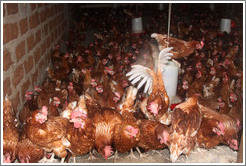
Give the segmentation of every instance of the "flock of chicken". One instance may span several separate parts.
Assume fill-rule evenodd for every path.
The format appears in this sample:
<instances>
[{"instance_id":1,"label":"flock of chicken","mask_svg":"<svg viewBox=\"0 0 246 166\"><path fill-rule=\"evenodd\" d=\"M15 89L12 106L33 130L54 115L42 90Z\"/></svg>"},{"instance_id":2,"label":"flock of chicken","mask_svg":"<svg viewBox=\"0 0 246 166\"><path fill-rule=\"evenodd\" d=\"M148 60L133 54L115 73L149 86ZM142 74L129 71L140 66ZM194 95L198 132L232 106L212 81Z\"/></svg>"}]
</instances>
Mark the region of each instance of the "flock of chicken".
<instances>
[{"instance_id":1,"label":"flock of chicken","mask_svg":"<svg viewBox=\"0 0 246 166\"><path fill-rule=\"evenodd\" d=\"M35 92L26 92L26 102L19 114L18 120L8 97L3 102L3 161L7 163L16 161L30 163L53 161L55 156L61 158L61 162L66 162L72 155L76 163L76 156L90 154L89 160L93 159L93 153L100 153L106 160L114 154L114 161L118 160L118 152L123 153L130 152L129 157L137 158L133 153L133 148L139 152L140 157L144 157L143 152L167 148L170 150L170 161L175 162L182 153L187 155L197 147L212 148L222 143L228 145L234 150L238 150L238 142L242 125L242 86L243 74L242 66L235 64L241 52L240 39L237 33L226 36L216 37L206 34L198 41L186 41L171 37L167 41L167 36L155 33L149 35L147 31L139 35L133 35L128 31L131 18L119 19L120 7L117 11L109 11L108 17L101 17L102 25L98 25L97 21L101 13L96 13L94 17L82 16L79 22L75 23L75 28L70 31L67 47L68 53L61 54L59 44L54 48L54 52L51 56L51 64L47 69L47 77L40 86L35 86ZM162 75L167 62L175 59L175 63L180 63L181 67L177 94L186 100L173 107L166 92ZM89 23L98 28L100 33L95 34L95 40L86 47L82 43L86 37L85 33ZM178 34L192 35L191 29L186 33L181 33L182 29L179 23ZM204 24L200 24L200 29L205 29ZM124 13L129 15L130 11Z\"/></svg>"}]
</instances>

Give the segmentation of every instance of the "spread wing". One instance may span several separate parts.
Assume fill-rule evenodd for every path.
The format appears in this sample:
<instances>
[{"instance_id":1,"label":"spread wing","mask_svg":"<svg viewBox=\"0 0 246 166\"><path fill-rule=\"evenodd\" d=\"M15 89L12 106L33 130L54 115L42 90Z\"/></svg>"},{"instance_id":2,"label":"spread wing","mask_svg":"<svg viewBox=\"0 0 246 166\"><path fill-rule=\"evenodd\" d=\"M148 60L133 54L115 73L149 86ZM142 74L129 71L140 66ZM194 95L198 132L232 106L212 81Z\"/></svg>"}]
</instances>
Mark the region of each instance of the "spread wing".
<instances>
[{"instance_id":1,"label":"spread wing","mask_svg":"<svg viewBox=\"0 0 246 166\"><path fill-rule=\"evenodd\" d=\"M152 70L147 67L145 67L141 65L133 65L132 68L132 70L125 75L127 76L131 76L127 79L133 84L134 84L138 82L139 82L138 87L137 85L137 89L140 89L145 83L144 93L146 93L151 86L152 88Z\"/></svg>"},{"instance_id":2,"label":"spread wing","mask_svg":"<svg viewBox=\"0 0 246 166\"><path fill-rule=\"evenodd\" d=\"M173 55L174 54L169 52L173 49L173 47L169 47L167 48L166 48L160 51L159 56L158 63L159 67L161 70L162 73L165 69L165 67L167 63L171 58Z\"/></svg>"}]
</instances>

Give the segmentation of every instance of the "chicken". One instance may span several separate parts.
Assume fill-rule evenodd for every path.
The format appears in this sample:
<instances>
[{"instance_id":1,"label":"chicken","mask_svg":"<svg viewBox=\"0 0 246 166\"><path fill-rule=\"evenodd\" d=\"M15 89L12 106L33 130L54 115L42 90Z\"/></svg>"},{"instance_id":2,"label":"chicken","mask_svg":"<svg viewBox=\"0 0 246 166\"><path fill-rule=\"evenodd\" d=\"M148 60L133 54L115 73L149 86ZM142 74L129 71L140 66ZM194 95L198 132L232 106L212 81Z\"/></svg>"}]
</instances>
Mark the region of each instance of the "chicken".
<instances>
[{"instance_id":1,"label":"chicken","mask_svg":"<svg viewBox=\"0 0 246 166\"><path fill-rule=\"evenodd\" d=\"M213 77L211 81L207 81L205 85L203 85L203 95L205 98L214 97L216 96L217 92L217 88L220 82L220 78Z\"/></svg>"},{"instance_id":2,"label":"chicken","mask_svg":"<svg viewBox=\"0 0 246 166\"><path fill-rule=\"evenodd\" d=\"M87 93L85 93L86 106L88 110L88 117L91 118L97 113L102 113L102 109L98 102Z\"/></svg>"},{"instance_id":3,"label":"chicken","mask_svg":"<svg viewBox=\"0 0 246 166\"><path fill-rule=\"evenodd\" d=\"M50 103L48 108L49 108L48 116L58 116L59 114L59 112L57 108L59 107L60 103L60 101L58 97L53 97L55 98L51 99L51 103Z\"/></svg>"},{"instance_id":4,"label":"chicken","mask_svg":"<svg viewBox=\"0 0 246 166\"><path fill-rule=\"evenodd\" d=\"M6 97L4 101L3 99L3 145L3 163L10 163L15 161L17 154L18 145L19 137L19 133L17 127L17 123L11 101Z\"/></svg>"},{"instance_id":5,"label":"chicken","mask_svg":"<svg viewBox=\"0 0 246 166\"><path fill-rule=\"evenodd\" d=\"M163 35L154 33L150 35L152 36L151 37L156 39L157 40L159 45L159 49L162 50L169 47L173 47L173 50L170 52L174 54L173 55L172 58L175 59L186 57L193 53L197 47L203 48L204 43L199 44L199 42L197 41L191 41L187 42L176 38L170 37L169 36L169 40L167 35Z\"/></svg>"},{"instance_id":6,"label":"chicken","mask_svg":"<svg viewBox=\"0 0 246 166\"><path fill-rule=\"evenodd\" d=\"M22 132L22 134L20 138L17 154L17 157L20 163L38 163L38 162L44 155L44 150L40 147L35 144L28 138L26 134L27 134L25 130L25 125L24 128Z\"/></svg>"},{"instance_id":7,"label":"chicken","mask_svg":"<svg viewBox=\"0 0 246 166\"><path fill-rule=\"evenodd\" d=\"M138 125L134 116L134 111L135 113L137 104L134 104L138 90L132 86L130 86L127 90L127 94L125 99L123 99L119 105L118 104L117 111L122 115L123 119L123 122L119 124L116 125L114 131L114 146L117 152L120 151L118 152L124 153L130 150L131 150L131 152L129 156L131 158L137 158L133 155L133 151L132 149L136 147L139 141L140 137L140 130ZM116 159L117 158L117 154L116 152L115 158Z\"/></svg>"},{"instance_id":8,"label":"chicken","mask_svg":"<svg viewBox=\"0 0 246 166\"><path fill-rule=\"evenodd\" d=\"M87 110L85 101L84 96L80 96L80 99L78 103L78 107L72 112L71 117L70 123L68 125L67 134L67 138L70 143L70 145L68 148L74 158L74 162L76 162L75 157L77 155L82 155L86 154L90 151L91 151L94 146L95 137L95 133L96 129L92 121L87 115Z\"/></svg>"},{"instance_id":9,"label":"chicken","mask_svg":"<svg viewBox=\"0 0 246 166\"><path fill-rule=\"evenodd\" d=\"M58 103L60 100L60 103L65 103L68 97L68 93L66 89L65 82L58 80L55 82L48 79L46 79L43 83L40 89L42 89L38 92L39 94L37 97L38 108L41 109L43 105L44 106L49 106L51 101L53 101L55 97Z\"/></svg>"},{"instance_id":10,"label":"chicken","mask_svg":"<svg viewBox=\"0 0 246 166\"><path fill-rule=\"evenodd\" d=\"M200 104L198 104L200 111L201 109L202 115L202 123L197 133L197 142L199 146L207 148L211 148L221 143L228 145L234 150L238 150L238 134L240 127L240 121L233 118L227 115L219 113L208 108Z\"/></svg>"},{"instance_id":11,"label":"chicken","mask_svg":"<svg viewBox=\"0 0 246 166\"><path fill-rule=\"evenodd\" d=\"M191 25L188 27L187 28L181 20L179 23L178 21L178 34L180 35L177 35L181 38L183 38L183 37L188 35L192 29L192 25Z\"/></svg>"},{"instance_id":12,"label":"chicken","mask_svg":"<svg viewBox=\"0 0 246 166\"><path fill-rule=\"evenodd\" d=\"M221 143L222 139L223 139L221 134L217 134L216 130L221 130L221 128L218 121L215 120L211 118L202 118L201 126L200 127L197 134L197 143L198 147L208 148L207 149L213 148Z\"/></svg>"},{"instance_id":13,"label":"chicken","mask_svg":"<svg viewBox=\"0 0 246 166\"><path fill-rule=\"evenodd\" d=\"M131 158L137 158L133 155L133 151L132 148L135 148L140 140L140 131L139 127L136 122L132 121L129 121L125 119L122 123L118 124L115 125L113 136L113 142L114 148L118 151L122 153L129 152L127 151L131 150L131 152L129 156ZM115 155L115 160L117 156L118 155Z\"/></svg>"},{"instance_id":14,"label":"chicken","mask_svg":"<svg viewBox=\"0 0 246 166\"><path fill-rule=\"evenodd\" d=\"M115 125L122 123L122 117L119 113L112 109L108 108L103 108L103 112L102 113L96 112L93 118L93 121L96 128L95 139L95 148L99 154L100 153L105 159L109 159L107 158L112 155L113 151L112 149L113 141L113 134Z\"/></svg>"},{"instance_id":15,"label":"chicken","mask_svg":"<svg viewBox=\"0 0 246 166\"><path fill-rule=\"evenodd\" d=\"M67 88L68 90L68 100L69 102L78 101L79 100L79 96L76 91L75 92L74 86L72 82L69 82L69 84Z\"/></svg>"},{"instance_id":16,"label":"chicken","mask_svg":"<svg viewBox=\"0 0 246 166\"><path fill-rule=\"evenodd\" d=\"M231 107L229 112L228 115L240 121L240 124L244 123L243 122L243 99L241 94L237 91L235 91L235 93L230 94L230 105Z\"/></svg>"},{"instance_id":17,"label":"chicken","mask_svg":"<svg viewBox=\"0 0 246 166\"><path fill-rule=\"evenodd\" d=\"M168 130L167 126L159 122L154 121L145 119L138 120L138 124L140 129L140 140L137 146L145 150L145 151L152 150L165 149L163 148L167 147L166 143L168 134ZM140 152L140 157L142 157L142 155Z\"/></svg>"},{"instance_id":18,"label":"chicken","mask_svg":"<svg viewBox=\"0 0 246 166\"><path fill-rule=\"evenodd\" d=\"M232 94L233 92L231 88L231 81L232 81L228 76L226 72L224 72L223 75L222 81L223 83L219 86L220 88L218 96L220 96L223 101L227 101L229 98L231 93Z\"/></svg>"},{"instance_id":19,"label":"chicken","mask_svg":"<svg viewBox=\"0 0 246 166\"><path fill-rule=\"evenodd\" d=\"M54 69L48 66L46 69L47 73L49 78L53 80L53 81L66 79L70 71L68 64L68 63L67 59L69 55L68 54L64 54L66 55L63 55L62 60L62 65L60 67L56 68L54 68Z\"/></svg>"},{"instance_id":20,"label":"chicken","mask_svg":"<svg viewBox=\"0 0 246 166\"><path fill-rule=\"evenodd\" d=\"M172 162L175 162L182 153L186 154L187 155L195 148L196 142L197 132L200 127L202 119L202 114L197 104L197 98L198 97L194 96L189 98L184 102L180 104L175 107L172 113L171 124L169 132L169 136L165 139L167 139L167 144L169 148L170 152L170 158Z\"/></svg>"},{"instance_id":21,"label":"chicken","mask_svg":"<svg viewBox=\"0 0 246 166\"><path fill-rule=\"evenodd\" d=\"M51 54L51 61L55 68L59 68L60 65L61 67L61 60L62 62L61 58L62 59L60 55L60 45L55 45L57 46L54 46L53 50L53 54Z\"/></svg>"},{"instance_id":22,"label":"chicken","mask_svg":"<svg viewBox=\"0 0 246 166\"><path fill-rule=\"evenodd\" d=\"M66 139L68 120L70 115L70 111L64 110L64 111L61 116L52 116L47 119L48 111L47 107L43 106L41 110L37 110L32 113L32 116L30 120L27 124L26 129L27 137L34 143L41 147L42 148L47 152L51 152L53 149L53 153L57 155L58 157L62 158L61 162L64 162L64 160L67 154L66 148L71 144ZM54 155L53 154L52 160L54 159Z\"/></svg>"},{"instance_id":23,"label":"chicken","mask_svg":"<svg viewBox=\"0 0 246 166\"><path fill-rule=\"evenodd\" d=\"M82 72L84 75L83 87L84 91L88 91L86 90L89 89L91 86L91 82L92 78L91 75L90 70L86 69L82 69Z\"/></svg>"},{"instance_id":24,"label":"chicken","mask_svg":"<svg viewBox=\"0 0 246 166\"><path fill-rule=\"evenodd\" d=\"M22 109L19 114L19 119L22 124L25 124L26 123L26 119L30 116L31 116L32 112L36 110L37 108L38 110L37 100L37 96L33 94L35 93L31 92L27 92L25 95L27 101L25 103Z\"/></svg>"},{"instance_id":25,"label":"chicken","mask_svg":"<svg viewBox=\"0 0 246 166\"><path fill-rule=\"evenodd\" d=\"M205 82L205 78L206 78L203 73L199 70L198 70L196 74L196 79L195 77L193 81L190 86L191 87L187 90L186 97L188 98L194 95L202 95L203 91L203 87L202 84L203 86Z\"/></svg>"},{"instance_id":26,"label":"chicken","mask_svg":"<svg viewBox=\"0 0 246 166\"><path fill-rule=\"evenodd\" d=\"M135 117L134 116L134 111L135 113L137 108L137 104L134 104L134 102L136 98L138 90L139 89L132 87L134 86L130 86L130 88L129 86L127 90L127 94L126 96L117 107L117 111L121 114L124 119L133 120L131 121L136 121Z\"/></svg>"},{"instance_id":27,"label":"chicken","mask_svg":"<svg viewBox=\"0 0 246 166\"><path fill-rule=\"evenodd\" d=\"M151 45L153 60L154 58L154 69L151 69L147 67L141 66L143 65L133 65L132 68L133 68L130 72L126 74L126 76L130 76L129 78L130 82L132 80L131 84L134 84L139 81L141 81L140 82L137 87L139 90L145 82L147 82L145 86L144 92L146 93L148 89L149 98L148 96L140 105L141 110L145 115L147 119L160 121L162 123L166 124L170 123L169 118L170 120L170 115L168 110L169 104L169 98L166 91L163 80L162 73L165 69L165 66L169 58L170 59L172 55L173 54L169 51L173 48L167 48L158 53L158 49Z\"/></svg>"}]
</instances>

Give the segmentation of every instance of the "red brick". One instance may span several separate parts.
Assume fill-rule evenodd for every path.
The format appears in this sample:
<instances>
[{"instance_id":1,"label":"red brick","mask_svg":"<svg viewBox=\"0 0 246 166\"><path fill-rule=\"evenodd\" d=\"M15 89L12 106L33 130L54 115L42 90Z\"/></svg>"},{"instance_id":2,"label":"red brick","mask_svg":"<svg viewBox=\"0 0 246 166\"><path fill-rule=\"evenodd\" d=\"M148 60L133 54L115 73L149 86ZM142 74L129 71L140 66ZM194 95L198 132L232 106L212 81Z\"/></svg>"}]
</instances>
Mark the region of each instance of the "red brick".
<instances>
[{"instance_id":1,"label":"red brick","mask_svg":"<svg viewBox=\"0 0 246 166\"><path fill-rule=\"evenodd\" d=\"M15 14L18 12L18 4L16 3L7 3L6 6L7 11L8 15Z\"/></svg>"},{"instance_id":2,"label":"red brick","mask_svg":"<svg viewBox=\"0 0 246 166\"><path fill-rule=\"evenodd\" d=\"M60 20L58 21L62 22L64 19L64 13L62 12L59 17Z\"/></svg>"},{"instance_id":3,"label":"red brick","mask_svg":"<svg viewBox=\"0 0 246 166\"><path fill-rule=\"evenodd\" d=\"M48 11L48 16L50 19L53 15L53 6L51 6L53 5L49 6Z\"/></svg>"},{"instance_id":4,"label":"red brick","mask_svg":"<svg viewBox=\"0 0 246 166\"><path fill-rule=\"evenodd\" d=\"M59 8L60 6L59 11L63 11L64 9L64 5L63 4L59 4Z\"/></svg>"},{"instance_id":5,"label":"red brick","mask_svg":"<svg viewBox=\"0 0 246 166\"><path fill-rule=\"evenodd\" d=\"M58 16L57 16L53 18L53 21L54 27L58 26L59 23L60 25L59 19L58 21Z\"/></svg>"},{"instance_id":6,"label":"red brick","mask_svg":"<svg viewBox=\"0 0 246 166\"><path fill-rule=\"evenodd\" d=\"M50 20L49 23L49 31L52 31L53 27L53 20Z\"/></svg>"},{"instance_id":7,"label":"red brick","mask_svg":"<svg viewBox=\"0 0 246 166\"><path fill-rule=\"evenodd\" d=\"M39 65L39 69L42 69L44 66L45 62L45 58L44 58L40 61Z\"/></svg>"},{"instance_id":8,"label":"red brick","mask_svg":"<svg viewBox=\"0 0 246 166\"><path fill-rule=\"evenodd\" d=\"M49 18L49 8L46 8L45 11L46 18Z\"/></svg>"},{"instance_id":9,"label":"red brick","mask_svg":"<svg viewBox=\"0 0 246 166\"><path fill-rule=\"evenodd\" d=\"M37 64L40 58L41 54L41 52L40 47L36 49L34 53L34 56L35 64Z\"/></svg>"},{"instance_id":10,"label":"red brick","mask_svg":"<svg viewBox=\"0 0 246 166\"><path fill-rule=\"evenodd\" d=\"M15 114L18 110L17 109L20 103L20 94L18 91L15 96L16 97L13 97L12 101L12 105L15 112Z\"/></svg>"},{"instance_id":11,"label":"red brick","mask_svg":"<svg viewBox=\"0 0 246 166\"><path fill-rule=\"evenodd\" d=\"M21 35L25 34L28 30L28 25L27 18L20 20L20 27Z\"/></svg>"},{"instance_id":12,"label":"red brick","mask_svg":"<svg viewBox=\"0 0 246 166\"><path fill-rule=\"evenodd\" d=\"M23 84L21 88L21 93L22 99L25 99L25 95L31 85L31 83L29 79L24 83Z\"/></svg>"},{"instance_id":13,"label":"red brick","mask_svg":"<svg viewBox=\"0 0 246 166\"><path fill-rule=\"evenodd\" d=\"M44 42L41 46L41 54L44 54L46 50L46 43Z\"/></svg>"},{"instance_id":14,"label":"red brick","mask_svg":"<svg viewBox=\"0 0 246 166\"><path fill-rule=\"evenodd\" d=\"M52 31L50 37L52 38L49 40L54 41L55 40L54 31Z\"/></svg>"},{"instance_id":15,"label":"red brick","mask_svg":"<svg viewBox=\"0 0 246 166\"><path fill-rule=\"evenodd\" d=\"M60 28L57 28L54 32L54 39L58 38L58 29Z\"/></svg>"},{"instance_id":16,"label":"red brick","mask_svg":"<svg viewBox=\"0 0 246 166\"><path fill-rule=\"evenodd\" d=\"M13 86L16 87L21 81L24 77L24 71L23 64L19 64L21 65L17 66L14 72L14 76L12 82Z\"/></svg>"},{"instance_id":17,"label":"red brick","mask_svg":"<svg viewBox=\"0 0 246 166\"><path fill-rule=\"evenodd\" d=\"M36 32L36 37L35 42L36 44L40 42L41 40L41 29Z\"/></svg>"},{"instance_id":18,"label":"red brick","mask_svg":"<svg viewBox=\"0 0 246 166\"><path fill-rule=\"evenodd\" d=\"M25 47L25 41L23 41L19 44L18 45L15 50L16 58L17 62L26 54Z\"/></svg>"},{"instance_id":19,"label":"red brick","mask_svg":"<svg viewBox=\"0 0 246 166\"><path fill-rule=\"evenodd\" d=\"M27 61L26 60L24 64L25 70L26 75L27 75L29 71L33 68L33 56L30 56Z\"/></svg>"},{"instance_id":20,"label":"red brick","mask_svg":"<svg viewBox=\"0 0 246 166\"><path fill-rule=\"evenodd\" d=\"M4 44L18 37L18 27L17 23L11 23L7 24L4 24L3 27L3 44Z\"/></svg>"},{"instance_id":21,"label":"red brick","mask_svg":"<svg viewBox=\"0 0 246 166\"><path fill-rule=\"evenodd\" d=\"M48 23L47 22L44 26L45 37L48 33L49 27Z\"/></svg>"},{"instance_id":22,"label":"red brick","mask_svg":"<svg viewBox=\"0 0 246 166\"><path fill-rule=\"evenodd\" d=\"M38 75L39 70L37 67L36 70L32 75L31 77L32 83L33 88L37 83Z\"/></svg>"},{"instance_id":23,"label":"red brick","mask_svg":"<svg viewBox=\"0 0 246 166\"><path fill-rule=\"evenodd\" d=\"M40 13L36 12L29 18L30 29L32 29L38 26L40 22L39 18L39 14Z\"/></svg>"},{"instance_id":24,"label":"red brick","mask_svg":"<svg viewBox=\"0 0 246 166\"><path fill-rule=\"evenodd\" d=\"M6 71L9 69L9 68L13 63L10 52L6 49L4 49L3 54L3 70Z\"/></svg>"},{"instance_id":25,"label":"red brick","mask_svg":"<svg viewBox=\"0 0 246 166\"><path fill-rule=\"evenodd\" d=\"M32 11L36 9L36 3L30 3L30 6Z\"/></svg>"},{"instance_id":26,"label":"red brick","mask_svg":"<svg viewBox=\"0 0 246 166\"><path fill-rule=\"evenodd\" d=\"M34 46L35 45L34 36L32 33L27 39L28 51L29 53L30 51Z\"/></svg>"},{"instance_id":27,"label":"red brick","mask_svg":"<svg viewBox=\"0 0 246 166\"><path fill-rule=\"evenodd\" d=\"M46 10L42 10L44 11L39 12L40 22L44 22L46 20L47 16Z\"/></svg>"},{"instance_id":28,"label":"red brick","mask_svg":"<svg viewBox=\"0 0 246 166\"><path fill-rule=\"evenodd\" d=\"M51 46L51 40L50 35L48 38L47 36L46 43L46 49L48 49L49 50Z\"/></svg>"},{"instance_id":29,"label":"red brick","mask_svg":"<svg viewBox=\"0 0 246 166\"><path fill-rule=\"evenodd\" d=\"M3 94L4 98L8 93L8 96L11 96L12 92L10 81L10 79L8 76L3 82Z\"/></svg>"}]
</instances>

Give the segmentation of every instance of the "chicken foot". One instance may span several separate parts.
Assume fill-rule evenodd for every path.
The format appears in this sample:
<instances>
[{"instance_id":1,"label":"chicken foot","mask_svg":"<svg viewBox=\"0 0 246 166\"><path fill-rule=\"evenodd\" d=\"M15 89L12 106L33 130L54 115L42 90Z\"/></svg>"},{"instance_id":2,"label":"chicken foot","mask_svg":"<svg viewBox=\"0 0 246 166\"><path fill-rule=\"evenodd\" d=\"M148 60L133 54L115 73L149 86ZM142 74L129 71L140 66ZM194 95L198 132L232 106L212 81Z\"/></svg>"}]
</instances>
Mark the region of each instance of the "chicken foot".
<instances>
[{"instance_id":1,"label":"chicken foot","mask_svg":"<svg viewBox=\"0 0 246 166\"><path fill-rule=\"evenodd\" d=\"M113 159L114 164L115 163L118 157L119 158L120 158L118 154L118 151L116 150L114 155L109 158L110 159L114 158Z\"/></svg>"},{"instance_id":2,"label":"chicken foot","mask_svg":"<svg viewBox=\"0 0 246 166\"><path fill-rule=\"evenodd\" d=\"M91 160L89 161L94 160L97 158L93 155L92 151L91 150L89 153L89 157L85 160ZM94 151L94 150L93 149L93 151Z\"/></svg>"},{"instance_id":3,"label":"chicken foot","mask_svg":"<svg viewBox=\"0 0 246 166\"><path fill-rule=\"evenodd\" d=\"M135 159L139 159L134 155L133 150L132 148L130 151L130 154L125 158Z\"/></svg>"},{"instance_id":4,"label":"chicken foot","mask_svg":"<svg viewBox=\"0 0 246 166\"><path fill-rule=\"evenodd\" d=\"M73 157L74 161L72 162L76 163L76 157Z\"/></svg>"},{"instance_id":5,"label":"chicken foot","mask_svg":"<svg viewBox=\"0 0 246 166\"><path fill-rule=\"evenodd\" d=\"M143 158L149 155L146 154L143 154L137 146L136 149L138 152L140 156L140 158Z\"/></svg>"},{"instance_id":6,"label":"chicken foot","mask_svg":"<svg viewBox=\"0 0 246 166\"><path fill-rule=\"evenodd\" d=\"M152 150L153 153L156 153L160 155L160 156L164 156L157 150Z\"/></svg>"}]
</instances>

